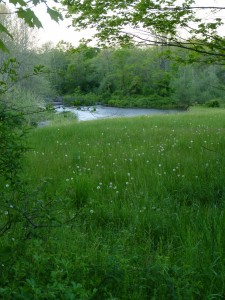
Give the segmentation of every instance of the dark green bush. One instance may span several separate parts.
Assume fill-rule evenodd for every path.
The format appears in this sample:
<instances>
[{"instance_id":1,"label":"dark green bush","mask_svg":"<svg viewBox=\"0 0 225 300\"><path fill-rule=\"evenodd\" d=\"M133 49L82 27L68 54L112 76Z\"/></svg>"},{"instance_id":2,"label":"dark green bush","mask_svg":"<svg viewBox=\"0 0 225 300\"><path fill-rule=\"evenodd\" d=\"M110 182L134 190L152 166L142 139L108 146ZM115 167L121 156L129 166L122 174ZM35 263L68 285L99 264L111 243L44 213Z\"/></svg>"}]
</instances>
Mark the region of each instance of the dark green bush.
<instances>
[{"instance_id":1,"label":"dark green bush","mask_svg":"<svg viewBox=\"0 0 225 300\"><path fill-rule=\"evenodd\" d=\"M206 107L215 108L221 107L220 106L220 104L218 100L217 99L214 99L207 101L205 104Z\"/></svg>"},{"instance_id":2,"label":"dark green bush","mask_svg":"<svg viewBox=\"0 0 225 300\"><path fill-rule=\"evenodd\" d=\"M95 105L100 102L101 99L96 94L92 93L83 94L81 93L75 93L71 95L67 95L63 96L63 104L67 106L90 106Z\"/></svg>"},{"instance_id":3,"label":"dark green bush","mask_svg":"<svg viewBox=\"0 0 225 300\"><path fill-rule=\"evenodd\" d=\"M115 96L111 99L108 101L108 105L112 106L121 107L134 107L153 108L162 108L160 109L176 108L177 106L177 102L171 98L167 97L163 97L158 95L151 95L147 96L125 96L123 97Z\"/></svg>"}]
</instances>

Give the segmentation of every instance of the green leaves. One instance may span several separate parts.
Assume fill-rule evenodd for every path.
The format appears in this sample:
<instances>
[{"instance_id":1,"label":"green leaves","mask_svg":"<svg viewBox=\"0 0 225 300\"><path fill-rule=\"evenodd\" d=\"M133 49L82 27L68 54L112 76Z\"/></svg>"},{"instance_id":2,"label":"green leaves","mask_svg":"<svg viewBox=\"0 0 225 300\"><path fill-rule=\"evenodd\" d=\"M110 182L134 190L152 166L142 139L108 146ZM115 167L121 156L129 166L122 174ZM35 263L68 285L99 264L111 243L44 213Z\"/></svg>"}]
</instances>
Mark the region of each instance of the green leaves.
<instances>
[{"instance_id":1,"label":"green leaves","mask_svg":"<svg viewBox=\"0 0 225 300\"><path fill-rule=\"evenodd\" d=\"M204 49L204 53L209 57L214 57L218 62L218 51L220 58L222 52L225 60L225 49L219 45L224 38L217 33L221 31L224 21L220 16L225 7L212 5L209 7L198 4L196 0L184 0L180 1L174 0L136 0L138 1L130 0L119 0L104 1L98 0L94 1L86 0L63 0L63 4L67 7L69 15L73 17L73 26L79 29L95 28L97 32L95 37L106 45L130 45L131 41L139 45L160 45L183 48L192 51L201 51L200 44ZM206 17L211 13L214 17L211 22Z\"/></svg>"},{"instance_id":2,"label":"green leaves","mask_svg":"<svg viewBox=\"0 0 225 300\"><path fill-rule=\"evenodd\" d=\"M0 50L4 52L9 52L8 48L6 46L2 40L0 38Z\"/></svg>"},{"instance_id":3,"label":"green leaves","mask_svg":"<svg viewBox=\"0 0 225 300\"><path fill-rule=\"evenodd\" d=\"M45 4L47 8L47 12L51 18L53 20L57 22L58 22L63 19L62 14L55 9L56 8L51 8L47 5L47 1L43 0L29 0L31 1L23 0L9 0L9 4L10 2L15 8L15 12L20 19L23 19L26 24L30 27L34 28L34 27L38 28L38 29L43 27L41 22L32 9L32 6L36 6L41 3ZM13 39L12 35L6 27L0 22L0 34L3 33L9 36L9 37ZM7 52L9 52L9 50L4 39L0 39L0 51ZM58 3L58 0L54 0L54 2Z\"/></svg>"},{"instance_id":4,"label":"green leaves","mask_svg":"<svg viewBox=\"0 0 225 300\"><path fill-rule=\"evenodd\" d=\"M43 72L45 67L44 65L38 65L34 66L33 74L36 75L37 75Z\"/></svg>"},{"instance_id":5,"label":"green leaves","mask_svg":"<svg viewBox=\"0 0 225 300\"><path fill-rule=\"evenodd\" d=\"M42 26L41 22L40 21L34 13L30 8L29 8L25 10L21 9L17 12L18 17L24 19L24 20L30 27L34 27L41 28Z\"/></svg>"},{"instance_id":6,"label":"green leaves","mask_svg":"<svg viewBox=\"0 0 225 300\"><path fill-rule=\"evenodd\" d=\"M0 23L0 33L4 33L11 37L12 39L13 37L7 29L7 28Z\"/></svg>"},{"instance_id":7,"label":"green leaves","mask_svg":"<svg viewBox=\"0 0 225 300\"><path fill-rule=\"evenodd\" d=\"M21 6L26 6L27 4L25 1L21 0L9 0L9 2L15 6L17 6L19 4Z\"/></svg>"},{"instance_id":8,"label":"green leaves","mask_svg":"<svg viewBox=\"0 0 225 300\"><path fill-rule=\"evenodd\" d=\"M0 23L0 33L4 33L8 35L9 37L13 39L13 37L7 29L7 28ZM0 38L0 50L2 50L4 52L9 52L8 48L6 46L2 40Z\"/></svg>"},{"instance_id":9,"label":"green leaves","mask_svg":"<svg viewBox=\"0 0 225 300\"><path fill-rule=\"evenodd\" d=\"M47 7L47 13L50 15L51 19L57 22L60 22L58 21L63 19L63 18L61 14L57 11L52 9L49 7Z\"/></svg>"}]
</instances>

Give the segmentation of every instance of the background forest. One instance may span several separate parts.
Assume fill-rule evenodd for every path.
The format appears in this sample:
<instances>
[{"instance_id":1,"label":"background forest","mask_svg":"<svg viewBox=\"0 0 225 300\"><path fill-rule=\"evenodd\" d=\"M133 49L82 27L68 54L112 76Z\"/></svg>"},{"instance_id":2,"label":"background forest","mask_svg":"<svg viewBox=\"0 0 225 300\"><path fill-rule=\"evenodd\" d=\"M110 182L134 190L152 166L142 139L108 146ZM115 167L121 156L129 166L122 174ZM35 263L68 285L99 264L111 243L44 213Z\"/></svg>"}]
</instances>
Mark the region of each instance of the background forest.
<instances>
[{"instance_id":1,"label":"background forest","mask_svg":"<svg viewBox=\"0 0 225 300\"><path fill-rule=\"evenodd\" d=\"M217 65L201 63L201 56L191 64L187 52L181 49L173 49L161 46L101 49L96 47L89 47L85 42L81 42L79 46L75 48L71 45L62 41L55 47L50 43L38 48L35 30L28 27L22 20L10 15L1 15L1 22L12 32L14 39L4 36L3 40L10 50L10 55L6 53L0 55L0 62L2 66L13 57L14 61L9 64L16 65L17 79L7 91L7 97L18 105L35 109L39 106L58 98L66 105L94 105L99 104L122 107L174 108L185 108L197 104L206 104L210 106L218 106L224 104L224 83L225 71L223 65ZM34 66L40 71L35 74L33 70ZM5 81L6 73L4 68L2 75Z\"/></svg>"},{"instance_id":2,"label":"background forest","mask_svg":"<svg viewBox=\"0 0 225 300\"><path fill-rule=\"evenodd\" d=\"M186 108L191 105L196 104L203 104L212 100L218 100L219 104L223 102L224 75L225 75L223 66L210 65L206 65L199 63L185 65L185 51L179 51L179 55L183 55L182 62L175 61L168 58L168 50L161 46L144 48L101 49L89 47L85 44L82 44L78 47L74 49L68 45L62 44L55 49L51 49L49 53L51 57L50 62L50 69L55 71L56 76L50 76L51 85L59 95L63 96L65 102L77 105L91 105L96 104L96 102L112 106L129 107L143 107L162 108L179 107ZM174 49L172 54L176 55L178 51ZM66 51L61 47L62 45L67 47Z\"/></svg>"}]
</instances>

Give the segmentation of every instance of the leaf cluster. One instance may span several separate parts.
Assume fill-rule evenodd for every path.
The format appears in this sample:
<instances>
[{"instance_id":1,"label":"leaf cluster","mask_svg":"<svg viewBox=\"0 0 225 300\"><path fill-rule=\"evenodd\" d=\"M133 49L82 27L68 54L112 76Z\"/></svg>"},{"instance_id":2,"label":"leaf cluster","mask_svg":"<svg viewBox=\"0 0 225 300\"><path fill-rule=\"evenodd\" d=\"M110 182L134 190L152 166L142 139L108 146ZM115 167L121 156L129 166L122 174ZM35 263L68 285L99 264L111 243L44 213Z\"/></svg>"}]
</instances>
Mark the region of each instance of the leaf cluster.
<instances>
[{"instance_id":1,"label":"leaf cluster","mask_svg":"<svg viewBox=\"0 0 225 300\"><path fill-rule=\"evenodd\" d=\"M67 7L68 15L73 17L73 25L77 28L95 28L97 37L100 43L108 45L121 45L134 43L140 45L163 45L182 48L198 53L206 54L210 64L212 60L220 62L224 60L225 55L224 48L224 38L217 31L223 27L223 19L217 13L223 11L225 7L219 6L220 7L212 6L208 7L205 5L197 6L195 0L185 0L181 1L173 0L167 0L153 1L149 0L127 1L104 1L98 0L94 2L87 0L82 1L74 0L64 0L63 4ZM209 21L204 17L210 13L213 20Z\"/></svg>"},{"instance_id":2,"label":"leaf cluster","mask_svg":"<svg viewBox=\"0 0 225 300\"><path fill-rule=\"evenodd\" d=\"M51 18L53 20L57 22L61 21L62 20L62 16L60 12L55 8L50 7L47 2L48 1L42 0L12 0L8 1L15 7L15 10L11 12L7 10L5 6L0 7L0 14L4 15L9 14L16 14L19 18L24 20L24 22L30 27L35 28L41 28L42 24L38 17L36 15L32 8L40 4L45 4L47 13ZM13 39L13 36L7 28L0 22L0 33L2 33ZM9 52L9 50L6 45L3 39L1 37L0 39L0 50L5 52ZM55 0L56 4L59 0Z\"/></svg>"}]
</instances>

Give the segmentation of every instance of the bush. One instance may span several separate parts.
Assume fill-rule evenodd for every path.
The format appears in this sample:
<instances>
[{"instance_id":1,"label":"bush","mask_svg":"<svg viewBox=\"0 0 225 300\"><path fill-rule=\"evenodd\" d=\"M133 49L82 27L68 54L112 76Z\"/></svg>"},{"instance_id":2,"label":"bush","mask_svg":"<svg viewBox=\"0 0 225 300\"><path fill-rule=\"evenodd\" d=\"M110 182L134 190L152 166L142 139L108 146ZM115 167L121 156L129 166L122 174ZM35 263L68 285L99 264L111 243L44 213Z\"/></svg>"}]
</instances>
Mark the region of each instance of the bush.
<instances>
[{"instance_id":1,"label":"bush","mask_svg":"<svg viewBox=\"0 0 225 300\"><path fill-rule=\"evenodd\" d=\"M40 97L34 93L28 90L26 90L20 87L21 86L16 86L14 89L9 92L5 93L4 98L5 101L7 101L7 105L9 110L20 112L24 115L24 119L27 124L30 125L36 125L41 121L46 118L47 112L50 112L46 110L45 109L46 104L42 97Z\"/></svg>"},{"instance_id":2,"label":"bush","mask_svg":"<svg viewBox=\"0 0 225 300\"><path fill-rule=\"evenodd\" d=\"M86 94L78 93L77 92L71 95L67 95L63 96L63 104L67 106L90 106L95 105L99 102L100 102L99 96L93 93L88 93Z\"/></svg>"},{"instance_id":3,"label":"bush","mask_svg":"<svg viewBox=\"0 0 225 300\"><path fill-rule=\"evenodd\" d=\"M217 108L220 107L219 101L217 99L213 99L211 100L206 102L205 105L207 107L213 108Z\"/></svg>"},{"instance_id":4,"label":"bush","mask_svg":"<svg viewBox=\"0 0 225 300\"><path fill-rule=\"evenodd\" d=\"M150 95L148 96L135 96L137 97L128 96L122 97L122 99L117 96L114 96L113 99L112 99L108 101L108 105L118 107L132 107L153 108L159 108L164 109L175 108L179 107L176 101L168 97L164 97L157 95Z\"/></svg>"},{"instance_id":5,"label":"bush","mask_svg":"<svg viewBox=\"0 0 225 300\"><path fill-rule=\"evenodd\" d=\"M28 150L26 143L25 137L28 130L28 124L37 123L37 112L41 112L45 111L44 102L32 92L24 90L20 86L16 76L17 72L17 65L15 59L11 59L3 63L3 67L0 70L0 75L5 76L9 76L5 82L1 80L0 89L0 208L0 237L12 238L16 237L18 241L29 238L33 231L41 227L47 227L51 218L46 208L53 202L46 201L46 206L43 201L44 197L39 192L29 189L27 182L24 178L24 173L22 172L24 168L23 159L25 154ZM36 199L40 194L40 202ZM8 257L10 252L6 251ZM53 210L51 206L50 212Z\"/></svg>"}]
</instances>

